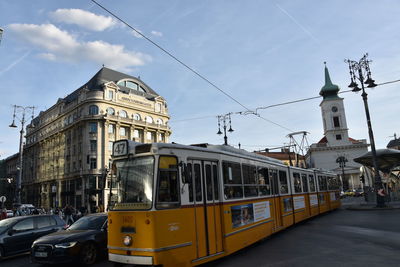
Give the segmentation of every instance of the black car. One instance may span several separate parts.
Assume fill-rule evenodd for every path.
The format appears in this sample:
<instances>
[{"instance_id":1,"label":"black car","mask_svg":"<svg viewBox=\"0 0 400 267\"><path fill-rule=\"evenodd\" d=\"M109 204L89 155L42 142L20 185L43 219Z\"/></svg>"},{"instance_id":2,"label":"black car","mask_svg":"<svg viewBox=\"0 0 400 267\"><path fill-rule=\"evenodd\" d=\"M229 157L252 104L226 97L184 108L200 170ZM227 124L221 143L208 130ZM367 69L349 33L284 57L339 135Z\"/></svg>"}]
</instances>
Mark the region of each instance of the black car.
<instances>
[{"instance_id":1,"label":"black car","mask_svg":"<svg viewBox=\"0 0 400 267\"><path fill-rule=\"evenodd\" d=\"M0 259L4 257L18 254L29 251L33 242L38 238L56 231L67 228L65 223L58 215L32 215L28 216L19 216L5 219L0 221Z\"/></svg>"},{"instance_id":2,"label":"black car","mask_svg":"<svg viewBox=\"0 0 400 267\"><path fill-rule=\"evenodd\" d=\"M88 265L95 263L99 255L106 255L107 251L107 213L97 213L82 217L64 231L53 233L42 237L34 241L31 250L31 258L32 262L45 264L62 263L73 261L78 261L83 264Z\"/></svg>"}]
</instances>

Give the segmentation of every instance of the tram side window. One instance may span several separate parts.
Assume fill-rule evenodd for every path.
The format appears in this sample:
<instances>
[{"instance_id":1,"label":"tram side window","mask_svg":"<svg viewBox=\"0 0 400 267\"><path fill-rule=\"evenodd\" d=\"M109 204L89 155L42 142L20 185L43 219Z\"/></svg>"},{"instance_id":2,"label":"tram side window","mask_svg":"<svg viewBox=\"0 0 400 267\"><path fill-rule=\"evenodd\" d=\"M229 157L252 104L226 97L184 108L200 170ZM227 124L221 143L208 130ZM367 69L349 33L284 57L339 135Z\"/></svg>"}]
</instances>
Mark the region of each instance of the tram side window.
<instances>
[{"instance_id":1,"label":"tram side window","mask_svg":"<svg viewBox=\"0 0 400 267\"><path fill-rule=\"evenodd\" d=\"M333 182L332 177L327 177L327 184L328 190L332 190L333 188Z\"/></svg>"},{"instance_id":2,"label":"tram side window","mask_svg":"<svg viewBox=\"0 0 400 267\"><path fill-rule=\"evenodd\" d=\"M219 187L218 174L218 170L217 165L213 165L212 167L213 171L213 175L214 191L214 198L215 200L219 200Z\"/></svg>"},{"instance_id":3,"label":"tram side window","mask_svg":"<svg viewBox=\"0 0 400 267\"><path fill-rule=\"evenodd\" d=\"M209 201L213 200L213 196L212 181L211 165L207 164L206 166L205 164L205 172L206 186L206 190L207 200Z\"/></svg>"},{"instance_id":4,"label":"tram side window","mask_svg":"<svg viewBox=\"0 0 400 267\"><path fill-rule=\"evenodd\" d=\"M189 176L188 180L189 196L189 201L192 202L193 202L193 177L192 173L193 173L192 169L192 165L193 164L189 163L187 165L188 176Z\"/></svg>"},{"instance_id":5,"label":"tram side window","mask_svg":"<svg viewBox=\"0 0 400 267\"><path fill-rule=\"evenodd\" d=\"M331 190L335 190L339 189L339 183L337 177L330 177L326 178L328 179L328 189Z\"/></svg>"},{"instance_id":6,"label":"tram side window","mask_svg":"<svg viewBox=\"0 0 400 267\"><path fill-rule=\"evenodd\" d=\"M201 169L200 164L196 163L194 165L194 175L195 193L195 197L196 201L202 201L202 197L201 180Z\"/></svg>"},{"instance_id":7,"label":"tram side window","mask_svg":"<svg viewBox=\"0 0 400 267\"><path fill-rule=\"evenodd\" d=\"M302 188L300 174L298 173L293 173L293 175L294 189L295 193L300 193L302 192Z\"/></svg>"},{"instance_id":8,"label":"tram side window","mask_svg":"<svg viewBox=\"0 0 400 267\"><path fill-rule=\"evenodd\" d=\"M243 196L243 190L240 164L231 162L223 162L222 165L223 169L223 173L224 189L225 199L240 198L244 197Z\"/></svg>"},{"instance_id":9,"label":"tram side window","mask_svg":"<svg viewBox=\"0 0 400 267\"><path fill-rule=\"evenodd\" d=\"M280 189L280 193L283 194L289 193L288 186L287 175L285 171L279 171L279 177Z\"/></svg>"},{"instance_id":10,"label":"tram side window","mask_svg":"<svg viewBox=\"0 0 400 267\"><path fill-rule=\"evenodd\" d=\"M258 167L257 171L259 188L259 195L262 196L269 195L271 194L271 190L270 181L268 173L269 173L268 168L266 168Z\"/></svg>"},{"instance_id":11,"label":"tram side window","mask_svg":"<svg viewBox=\"0 0 400 267\"><path fill-rule=\"evenodd\" d=\"M308 175L308 179L310 188L310 192L314 192L316 191L315 184L314 175Z\"/></svg>"},{"instance_id":12,"label":"tram side window","mask_svg":"<svg viewBox=\"0 0 400 267\"><path fill-rule=\"evenodd\" d=\"M277 170L270 170L270 177L272 182L273 190L273 194L278 194L279 192L278 178L278 174Z\"/></svg>"},{"instance_id":13,"label":"tram side window","mask_svg":"<svg viewBox=\"0 0 400 267\"><path fill-rule=\"evenodd\" d=\"M307 176L306 174L301 174L302 181L303 191L304 192L308 192Z\"/></svg>"},{"instance_id":14,"label":"tram side window","mask_svg":"<svg viewBox=\"0 0 400 267\"><path fill-rule=\"evenodd\" d=\"M245 197L253 197L258 196L258 189L256 171L256 167L251 165L247 165L243 164L242 167L244 186L244 191Z\"/></svg>"},{"instance_id":15,"label":"tram side window","mask_svg":"<svg viewBox=\"0 0 400 267\"><path fill-rule=\"evenodd\" d=\"M323 176L319 175L318 178L319 190L322 191L326 191L327 189L327 185L326 176Z\"/></svg>"},{"instance_id":16,"label":"tram side window","mask_svg":"<svg viewBox=\"0 0 400 267\"><path fill-rule=\"evenodd\" d=\"M156 207L161 209L166 208L173 208L179 206L179 194L180 190L179 189L178 178L177 159L174 157L161 156L159 163L159 174L157 194L157 203Z\"/></svg>"}]
</instances>

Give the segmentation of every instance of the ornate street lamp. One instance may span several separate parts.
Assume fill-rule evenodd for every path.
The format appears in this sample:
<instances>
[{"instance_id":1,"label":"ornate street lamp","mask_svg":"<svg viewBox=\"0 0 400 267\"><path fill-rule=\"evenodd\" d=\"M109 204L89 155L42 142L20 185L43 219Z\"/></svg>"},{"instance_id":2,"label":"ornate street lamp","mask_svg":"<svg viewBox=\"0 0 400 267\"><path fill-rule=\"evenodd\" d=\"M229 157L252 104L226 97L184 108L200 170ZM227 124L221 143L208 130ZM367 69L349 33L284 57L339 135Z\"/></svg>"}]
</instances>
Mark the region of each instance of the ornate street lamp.
<instances>
[{"instance_id":1,"label":"ornate street lamp","mask_svg":"<svg viewBox=\"0 0 400 267\"><path fill-rule=\"evenodd\" d=\"M336 159L336 163L338 163L340 168L341 168L342 172L342 189L344 192L344 174L345 176L344 167L346 166L346 162L348 162L347 158L343 156L341 156Z\"/></svg>"},{"instance_id":2,"label":"ornate street lamp","mask_svg":"<svg viewBox=\"0 0 400 267\"><path fill-rule=\"evenodd\" d=\"M15 124L15 119L18 119L21 123L20 137L19 146L19 161L17 167L18 173L17 173L15 189L14 203L14 207L15 206L19 207L21 203L21 188L22 182L23 160L23 143L24 133L25 117L25 113L28 109L32 111L32 120L34 117L34 108L36 107L30 106L24 107L22 106L14 105L13 122L8 126L12 128L18 128ZM23 114L22 115L21 119L15 114L19 112ZM30 127L32 128L35 126L31 125Z\"/></svg>"},{"instance_id":3,"label":"ornate street lamp","mask_svg":"<svg viewBox=\"0 0 400 267\"><path fill-rule=\"evenodd\" d=\"M377 86L374 81L371 77L371 73L369 65L371 61L367 59L368 54L366 54L358 61L359 62L347 59L345 61L347 64L348 62L351 79L351 83L349 85L353 92L357 92L362 91L361 95L363 99L367 122L372 155L373 164L375 176L375 189L377 196L377 208L385 207L385 197L384 190L378 167L377 158L374 139L370 116L367 99L367 94L364 85L366 84L368 88L372 88ZM358 87L357 80L361 83L361 89Z\"/></svg>"},{"instance_id":4,"label":"ornate street lamp","mask_svg":"<svg viewBox=\"0 0 400 267\"><path fill-rule=\"evenodd\" d=\"M228 132L231 133L234 131L231 126L231 113L227 113L229 114L220 115L216 118L218 118L218 130L217 134L220 135L222 134L221 129L221 121L223 125L224 135L224 145L228 145L226 132L227 126L227 122L229 119L229 127Z\"/></svg>"}]
</instances>

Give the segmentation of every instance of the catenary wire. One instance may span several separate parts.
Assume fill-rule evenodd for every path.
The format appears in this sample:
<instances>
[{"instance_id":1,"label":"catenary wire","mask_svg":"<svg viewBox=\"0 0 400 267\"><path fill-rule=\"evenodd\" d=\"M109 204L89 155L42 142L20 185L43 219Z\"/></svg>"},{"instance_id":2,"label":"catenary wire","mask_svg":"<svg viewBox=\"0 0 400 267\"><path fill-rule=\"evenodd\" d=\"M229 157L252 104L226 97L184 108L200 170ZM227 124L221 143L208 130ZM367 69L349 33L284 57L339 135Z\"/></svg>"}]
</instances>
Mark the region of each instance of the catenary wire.
<instances>
[{"instance_id":1,"label":"catenary wire","mask_svg":"<svg viewBox=\"0 0 400 267\"><path fill-rule=\"evenodd\" d=\"M294 131L286 127L270 120L261 116L261 115L255 113L247 107L230 95L223 90L204 76L198 72L168 51L149 38L141 32L129 24L112 12L94 0L91 0L91 1L118 20L141 36L155 46L161 50L180 64L196 75L216 89L232 100L244 108L249 112L252 113L263 120L270 123L289 131L293 132Z\"/></svg>"},{"instance_id":2,"label":"catenary wire","mask_svg":"<svg viewBox=\"0 0 400 267\"><path fill-rule=\"evenodd\" d=\"M300 102L321 98L323 96L313 96L315 97L310 97L296 100L279 103L261 107L257 107L255 110L267 109L280 106L297 103ZM178 122L194 120L217 117L219 115L210 115L208 116L201 117L176 120L170 120L170 122ZM399 82L400 82L400 80L393 80L395 81L390 81L377 84L377 86ZM240 111L241 112L230 112L233 114L247 115L249 113ZM350 90L345 90L338 93L339 94L352 92L351 88ZM254 115L254 113L251 113L252 114Z\"/></svg>"}]
</instances>

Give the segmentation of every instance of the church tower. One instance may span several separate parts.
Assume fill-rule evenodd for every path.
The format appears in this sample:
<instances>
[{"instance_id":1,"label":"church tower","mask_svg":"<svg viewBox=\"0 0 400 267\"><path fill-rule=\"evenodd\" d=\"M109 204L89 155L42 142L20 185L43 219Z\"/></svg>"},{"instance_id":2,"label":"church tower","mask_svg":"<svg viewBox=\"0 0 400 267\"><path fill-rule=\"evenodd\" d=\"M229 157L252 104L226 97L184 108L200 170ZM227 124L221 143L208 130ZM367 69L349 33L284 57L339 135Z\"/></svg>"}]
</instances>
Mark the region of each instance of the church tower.
<instances>
[{"instance_id":1,"label":"church tower","mask_svg":"<svg viewBox=\"0 0 400 267\"><path fill-rule=\"evenodd\" d=\"M322 114L324 133L328 146L348 145L352 143L349 140L348 129L346 119L343 98L338 97L339 87L331 82L329 72L327 67L325 65L325 85L321 89L319 94L324 98L320 104Z\"/></svg>"},{"instance_id":2,"label":"church tower","mask_svg":"<svg viewBox=\"0 0 400 267\"><path fill-rule=\"evenodd\" d=\"M332 83L328 69L325 64L325 83L319 93L323 98L320 105L323 123L323 136L318 143L311 144L306 156L306 160L309 166L316 168L320 168L330 170L341 176L342 186L342 190L363 188L363 186L369 186L372 184L366 183L364 184L360 182L360 164L356 163L353 159L367 153L368 149L368 145L365 139L357 140L349 137L344 105L344 99L338 96L339 87Z\"/></svg>"}]
</instances>

